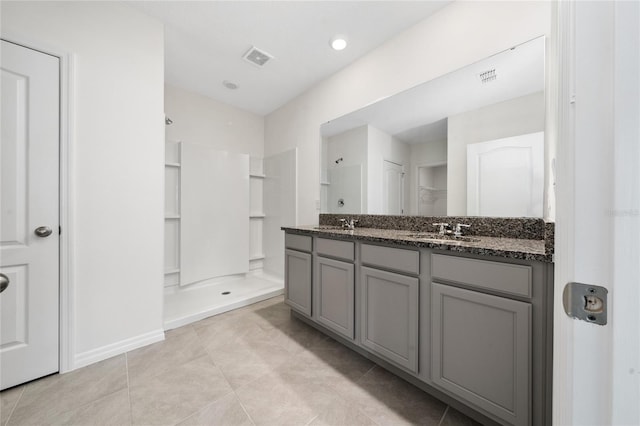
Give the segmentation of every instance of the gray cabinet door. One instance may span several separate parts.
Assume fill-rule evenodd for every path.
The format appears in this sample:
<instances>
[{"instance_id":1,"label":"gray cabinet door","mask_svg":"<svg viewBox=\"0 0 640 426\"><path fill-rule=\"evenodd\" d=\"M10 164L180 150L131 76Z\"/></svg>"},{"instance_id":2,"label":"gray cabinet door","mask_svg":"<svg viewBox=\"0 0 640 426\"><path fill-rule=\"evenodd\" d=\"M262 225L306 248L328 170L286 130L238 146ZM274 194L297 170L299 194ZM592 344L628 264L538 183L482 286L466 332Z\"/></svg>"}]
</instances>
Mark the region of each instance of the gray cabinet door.
<instances>
[{"instance_id":1,"label":"gray cabinet door","mask_svg":"<svg viewBox=\"0 0 640 426\"><path fill-rule=\"evenodd\" d=\"M361 344L378 355L414 373L418 373L418 331L419 279L366 267L361 267Z\"/></svg>"},{"instance_id":2,"label":"gray cabinet door","mask_svg":"<svg viewBox=\"0 0 640 426\"><path fill-rule=\"evenodd\" d=\"M318 256L316 258L314 286L314 312L318 322L350 339L354 339L354 265L350 263L339 261Z\"/></svg>"},{"instance_id":3,"label":"gray cabinet door","mask_svg":"<svg viewBox=\"0 0 640 426\"><path fill-rule=\"evenodd\" d=\"M312 315L312 254L300 252L295 250L285 249L285 303L294 309L308 316Z\"/></svg>"},{"instance_id":4,"label":"gray cabinet door","mask_svg":"<svg viewBox=\"0 0 640 426\"><path fill-rule=\"evenodd\" d=\"M434 283L431 292L432 318L431 327L432 349L432 360L431 371L433 383L513 425L529 425L531 416L531 304Z\"/></svg>"}]
</instances>

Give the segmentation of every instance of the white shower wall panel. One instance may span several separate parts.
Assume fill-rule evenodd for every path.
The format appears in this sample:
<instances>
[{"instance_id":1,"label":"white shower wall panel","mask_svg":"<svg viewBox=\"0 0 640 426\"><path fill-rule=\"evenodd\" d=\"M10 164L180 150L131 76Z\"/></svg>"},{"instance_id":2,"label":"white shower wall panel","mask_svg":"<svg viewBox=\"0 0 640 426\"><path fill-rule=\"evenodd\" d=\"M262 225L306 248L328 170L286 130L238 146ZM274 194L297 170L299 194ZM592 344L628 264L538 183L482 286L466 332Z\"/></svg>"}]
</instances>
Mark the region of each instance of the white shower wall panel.
<instances>
[{"instance_id":1,"label":"white shower wall panel","mask_svg":"<svg viewBox=\"0 0 640 426\"><path fill-rule=\"evenodd\" d=\"M259 178L254 178L250 180L250 198L251 214L254 215L258 215L258 216L263 214L263 179Z\"/></svg>"},{"instance_id":2,"label":"white shower wall panel","mask_svg":"<svg viewBox=\"0 0 640 426\"><path fill-rule=\"evenodd\" d=\"M264 212L265 212L263 241L265 257L264 262L264 271L275 277L282 279L284 275L284 233L279 227L297 225L297 161L297 148L264 158Z\"/></svg>"},{"instance_id":3,"label":"white shower wall panel","mask_svg":"<svg viewBox=\"0 0 640 426\"><path fill-rule=\"evenodd\" d=\"M178 216L180 211L179 206L179 175L180 171L179 167L165 166L165 217Z\"/></svg>"},{"instance_id":4,"label":"white shower wall panel","mask_svg":"<svg viewBox=\"0 0 640 426\"><path fill-rule=\"evenodd\" d=\"M179 267L179 255L178 251L179 233L179 220L165 220L165 249L164 254L165 264L165 273L174 273Z\"/></svg>"},{"instance_id":5,"label":"white shower wall panel","mask_svg":"<svg viewBox=\"0 0 640 426\"><path fill-rule=\"evenodd\" d=\"M180 254L180 285L182 286L221 276L246 273L249 269L249 217L250 213L249 178L249 155L216 150L203 145L181 143L181 161L180 204L181 211Z\"/></svg>"}]
</instances>

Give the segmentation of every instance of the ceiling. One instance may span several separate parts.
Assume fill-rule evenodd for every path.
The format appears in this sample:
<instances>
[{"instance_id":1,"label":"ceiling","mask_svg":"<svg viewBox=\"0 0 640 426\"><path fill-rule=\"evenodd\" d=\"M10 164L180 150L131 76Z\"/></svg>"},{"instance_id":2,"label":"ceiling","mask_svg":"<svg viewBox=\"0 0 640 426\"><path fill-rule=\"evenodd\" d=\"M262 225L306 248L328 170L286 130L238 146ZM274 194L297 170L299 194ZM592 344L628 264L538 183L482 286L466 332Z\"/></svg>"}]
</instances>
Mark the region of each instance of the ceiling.
<instances>
[{"instance_id":1,"label":"ceiling","mask_svg":"<svg viewBox=\"0 0 640 426\"><path fill-rule=\"evenodd\" d=\"M398 34L434 13L451 1L134 1L126 4L162 21L165 26L165 79L168 83L260 115L266 115ZM261 68L243 60L243 56L253 45L275 57ZM337 34L345 34L350 44L342 51L335 51L329 47L329 40ZM240 86L237 90L231 90L222 85L225 79Z\"/></svg>"}]
</instances>

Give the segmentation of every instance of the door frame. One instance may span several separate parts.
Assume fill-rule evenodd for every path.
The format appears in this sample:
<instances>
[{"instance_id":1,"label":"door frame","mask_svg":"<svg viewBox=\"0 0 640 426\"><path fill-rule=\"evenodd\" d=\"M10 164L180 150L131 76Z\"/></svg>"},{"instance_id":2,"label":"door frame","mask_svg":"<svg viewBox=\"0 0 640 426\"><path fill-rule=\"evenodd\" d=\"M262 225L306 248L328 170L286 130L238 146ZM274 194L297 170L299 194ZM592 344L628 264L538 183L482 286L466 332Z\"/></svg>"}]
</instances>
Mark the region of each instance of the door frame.
<instances>
[{"instance_id":1,"label":"door frame","mask_svg":"<svg viewBox=\"0 0 640 426\"><path fill-rule=\"evenodd\" d=\"M59 146L59 217L61 230L59 248L59 372L64 373L76 369L74 361L75 347L74 331L75 327L75 302L74 298L75 290L75 223L74 219L75 207L74 163L75 140L75 65L76 59L75 54L48 43L8 31L3 30L1 38L6 41L59 58L60 65Z\"/></svg>"},{"instance_id":2,"label":"door frame","mask_svg":"<svg viewBox=\"0 0 640 426\"><path fill-rule=\"evenodd\" d=\"M557 141L557 156L558 164L556 202L557 206L555 260L553 375L553 424L637 424L640 414L636 401L638 393L635 367L639 361L639 336L624 332L624 328L638 325L637 302L639 294L634 277L623 267L633 262L621 256L620 264L615 263L615 249L629 250L623 244L633 241L633 234L616 232L625 216L638 217L638 212L619 202L615 184L621 179L638 178L620 174L632 168L637 171L638 157L626 155L624 139L628 115L638 112L623 108L624 100L618 97L622 88L626 88L624 77L616 67L622 57L638 66L638 56L624 55L620 41L633 27L635 40L639 35L636 22L640 22L640 8L637 3L599 2L582 2L574 1L557 2L554 22L558 46ZM577 281L601 285L609 289L609 308L607 325L601 326L572 319L564 313L562 292L565 282ZM582 231L591 227L588 238ZM595 80L604 82L598 85L589 84ZM624 8L634 8L632 15Z\"/></svg>"}]
</instances>

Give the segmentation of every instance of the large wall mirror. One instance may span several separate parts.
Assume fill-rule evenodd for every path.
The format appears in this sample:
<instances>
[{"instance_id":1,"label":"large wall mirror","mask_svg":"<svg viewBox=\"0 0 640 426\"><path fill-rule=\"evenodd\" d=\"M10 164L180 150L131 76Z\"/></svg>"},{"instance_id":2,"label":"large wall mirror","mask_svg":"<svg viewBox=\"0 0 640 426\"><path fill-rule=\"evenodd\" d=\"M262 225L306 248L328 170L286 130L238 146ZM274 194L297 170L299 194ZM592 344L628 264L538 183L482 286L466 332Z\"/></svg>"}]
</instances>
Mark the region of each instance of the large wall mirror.
<instances>
[{"instance_id":1,"label":"large wall mirror","mask_svg":"<svg viewBox=\"0 0 640 426\"><path fill-rule=\"evenodd\" d=\"M542 217L544 200L545 102L545 38L540 37L326 123L321 126L321 212L344 214L400 214L438 216Z\"/></svg>"}]
</instances>

